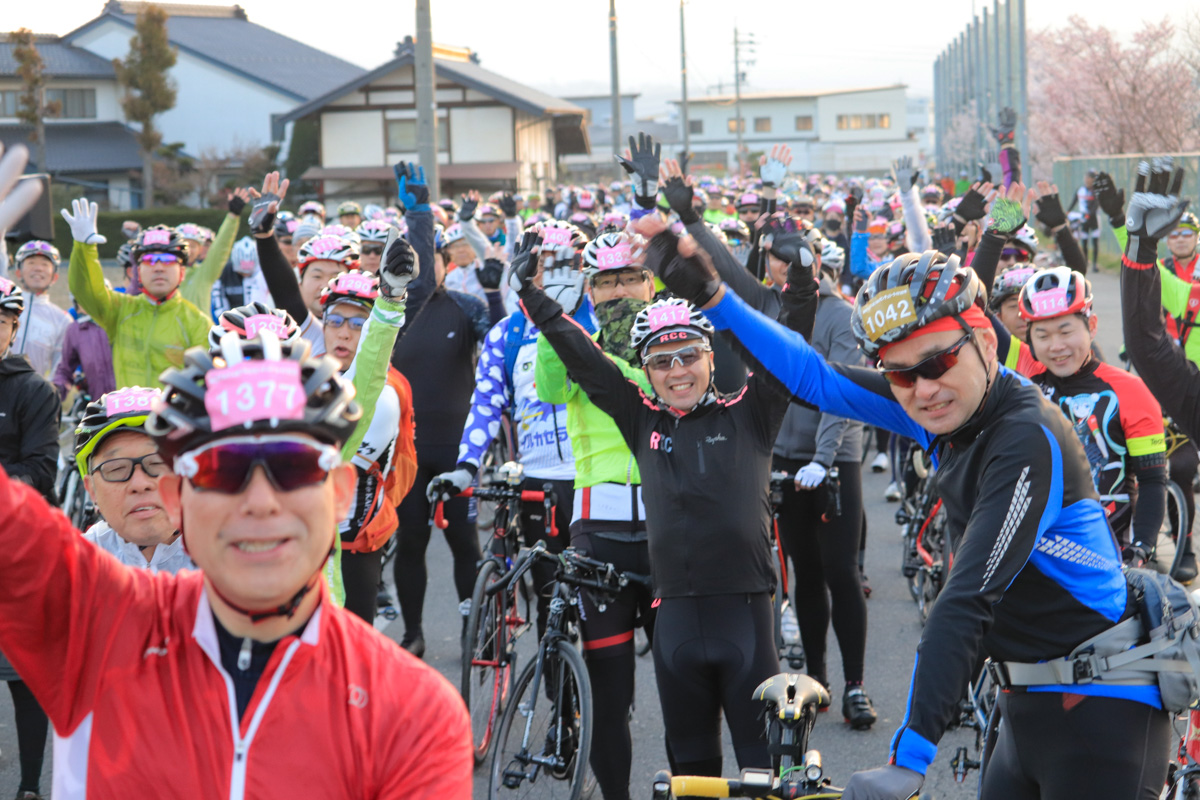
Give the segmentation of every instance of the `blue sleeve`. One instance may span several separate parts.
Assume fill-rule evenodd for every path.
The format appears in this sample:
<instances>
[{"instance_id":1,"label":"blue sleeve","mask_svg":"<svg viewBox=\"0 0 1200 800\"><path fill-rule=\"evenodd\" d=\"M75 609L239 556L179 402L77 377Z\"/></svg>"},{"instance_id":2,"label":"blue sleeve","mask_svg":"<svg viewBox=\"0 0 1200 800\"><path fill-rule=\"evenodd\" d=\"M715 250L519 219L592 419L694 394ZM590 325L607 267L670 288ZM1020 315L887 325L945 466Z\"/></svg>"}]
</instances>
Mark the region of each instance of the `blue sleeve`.
<instances>
[{"instance_id":1,"label":"blue sleeve","mask_svg":"<svg viewBox=\"0 0 1200 800\"><path fill-rule=\"evenodd\" d=\"M755 311L727 287L724 297L716 306L703 312L717 329L730 331L754 360L783 384L795 397L816 407L823 412L858 420L893 431L913 439L926 449L933 439L932 435L913 421L892 394L884 378L877 371L846 365L830 365L798 334Z\"/></svg>"},{"instance_id":2,"label":"blue sleeve","mask_svg":"<svg viewBox=\"0 0 1200 800\"><path fill-rule=\"evenodd\" d=\"M850 245L850 271L855 277L865 280L871 275L877 265L871 261L867 248L867 244L870 234L856 231L852 235Z\"/></svg>"},{"instance_id":3,"label":"blue sleeve","mask_svg":"<svg viewBox=\"0 0 1200 800\"><path fill-rule=\"evenodd\" d=\"M496 324L487 335L482 345L475 375L475 387L471 402L471 408L464 427L457 458L458 465L468 464L477 470L490 444L499 431L502 412L512 405L512 396L509 379L506 374L505 345L511 316Z\"/></svg>"},{"instance_id":4,"label":"blue sleeve","mask_svg":"<svg viewBox=\"0 0 1200 800\"><path fill-rule=\"evenodd\" d=\"M407 239L418 257L419 273L409 286L406 303L408 320L415 319L419 310L436 289L436 278L434 264L434 226L432 213L428 211L406 211Z\"/></svg>"}]
</instances>

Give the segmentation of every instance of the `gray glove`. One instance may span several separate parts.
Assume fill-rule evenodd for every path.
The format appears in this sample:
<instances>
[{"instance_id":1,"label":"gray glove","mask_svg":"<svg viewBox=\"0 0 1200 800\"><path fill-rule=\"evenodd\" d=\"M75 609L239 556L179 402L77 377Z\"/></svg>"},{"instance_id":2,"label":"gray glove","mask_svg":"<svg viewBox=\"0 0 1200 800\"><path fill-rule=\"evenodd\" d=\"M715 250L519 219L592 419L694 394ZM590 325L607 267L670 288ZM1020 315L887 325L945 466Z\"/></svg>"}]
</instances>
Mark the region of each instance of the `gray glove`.
<instances>
[{"instance_id":1,"label":"gray glove","mask_svg":"<svg viewBox=\"0 0 1200 800\"><path fill-rule=\"evenodd\" d=\"M426 495L430 503L434 503L447 500L461 493L473 483L475 476L467 469L462 468L436 475L429 483L426 491Z\"/></svg>"},{"instance_id":2,"label":"gray glove","mask_svg":"<svg viewBox=\"0 0 1200 800\"><path fill-rule=\"evenodd\" d=\"M545 294L557 302L568 315L572 314L578 309L584 294L585 277L583 272L568 262L560 266L554 266L544 271L542 288Z\"/></svg>"},{"instance_id":3,"label":"gray glove","mask_svg":"<svg viewBox=\"0 0 1200 800\"><path fill-rule=\"evenodd\" d=\"M841 800L907 800L915 795L924 783L924 776L909 769L893 765L887 765L880 768L854 773L844 790Z\"/></svg>"},{"instance_id":4,"label":"gray glove","mask_svg":"<svg viewBox=\"0 0 1200 800\"><path fill-rule=\"evenodd\" d=\"M903 156L892 163L892 173L898 187L901 192L909 192L915 185L919 176L919 171L914 165L911 157L907 156Z\"/></svg>"},{"instance_id":5,"label":"gray glove","mask_svg":"<svg viewBox=\"0 0 1200 800\"><path fill-rule=\"evenodd\" d=\"M1154 158L1152 164L1145 161L1139 163L1135 191L1126 210L1126 227L1128 234L1126 253L1135 263L1150 264L1156 262L1158 241L1174 230L1190 201L1180 199L1179 195L1184 177L1182 169L1174 170L1171 157Z\"/></svg>"}]
</instances>

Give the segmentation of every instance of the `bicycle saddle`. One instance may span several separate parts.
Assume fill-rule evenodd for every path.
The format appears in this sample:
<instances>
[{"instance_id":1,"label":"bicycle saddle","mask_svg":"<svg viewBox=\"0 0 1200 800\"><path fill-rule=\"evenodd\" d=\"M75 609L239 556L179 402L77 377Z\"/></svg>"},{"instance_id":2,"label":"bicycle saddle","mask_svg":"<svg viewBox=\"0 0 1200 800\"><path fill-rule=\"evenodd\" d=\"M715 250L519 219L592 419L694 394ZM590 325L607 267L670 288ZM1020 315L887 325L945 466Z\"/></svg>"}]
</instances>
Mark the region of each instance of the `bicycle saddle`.
<instances>
[{"instance_id":1,"label":"bicycle saddle","mask_svg":"<svg viewBox=\"0 0 1200 800\"><path fill-rule=\"evenodd\" d=\"M780 673L768 679L758 686L752 697L773 707L781 720L792 721L800 718L804 713L805 707L812 705L814 710L823 703L828 704L831 700L828 690L819 682L807 675L791 673Z\"/></svg>"}]
</instances>

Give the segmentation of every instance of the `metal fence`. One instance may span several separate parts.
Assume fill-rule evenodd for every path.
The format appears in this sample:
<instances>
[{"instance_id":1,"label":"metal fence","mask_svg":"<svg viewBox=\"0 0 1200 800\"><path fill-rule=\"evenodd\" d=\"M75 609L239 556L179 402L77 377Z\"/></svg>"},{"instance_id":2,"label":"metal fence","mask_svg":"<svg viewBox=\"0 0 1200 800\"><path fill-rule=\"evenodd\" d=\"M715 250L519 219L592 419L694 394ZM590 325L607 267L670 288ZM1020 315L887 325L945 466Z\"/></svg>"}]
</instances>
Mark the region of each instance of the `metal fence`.
<instances>
[{"instance_id":1,"label":"metal fence","mask_svg":"<svg viewBox=\"0 0 1200 800\"><path fill-rule=\"evenodd\" d=\"M1025 0L993 0L991 10L985 0L983 10L936 59L934 66L934 101L937 168L943 173L974 172L977 162L996 147L987 130L987 125L995 125L999 110L1005 107L1015 108L1019 116L1016 142L1024 164L1030 164L1027 131L1026 29Z\"/></svg>"},{"instance_id":2,"label":"metal fence","mask_svg":"<svg viewBox=\"0 0 1200 800\"><path fill-rule=\"evenodd\" d=\"M1106 172L1111 175L1117 187L1125 190L1126 200L1130 197L1136 182L1138 162L1149 158L1168 154L1121 154L1119 155L1066 157L1055 159L1053 165L1053 179L1059 190L1060 199L1065 209L1069 207L1078 189L1082 186L1086 172L1090 169ZM1182 196L1193 199L1193 210L1197 205L1197 199L1200 195L1200 152L1169 154L1174 158L1176 166L1184 168L1185 174ZM1118 244L1105 215L1100 212L1100 252L1112 255L1120 255Z\"/></svg>"}]
</instances>

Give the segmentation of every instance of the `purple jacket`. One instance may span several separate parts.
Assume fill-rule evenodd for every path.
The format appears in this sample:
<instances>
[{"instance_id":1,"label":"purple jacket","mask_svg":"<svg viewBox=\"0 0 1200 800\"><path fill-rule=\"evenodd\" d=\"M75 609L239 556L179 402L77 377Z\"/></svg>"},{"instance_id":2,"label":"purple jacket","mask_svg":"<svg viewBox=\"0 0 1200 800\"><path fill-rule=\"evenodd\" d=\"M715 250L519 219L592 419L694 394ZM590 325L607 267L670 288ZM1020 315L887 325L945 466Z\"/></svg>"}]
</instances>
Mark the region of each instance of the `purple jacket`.
<instances>
[{"instance_id":1,"label":"purple jacket","mask_svg":"<svg viewBox=\"0 0 1200 800\"><path fill-rule=\"evenodd\" d=\"M95 399L116 389L111 346L105 331L87 316L68 325L63 341L62 356L52 381L63 398L74 384L74 373L77 368L82 368L85 378L82 386L90 397Z\"/></svg>"}]
</instances>

